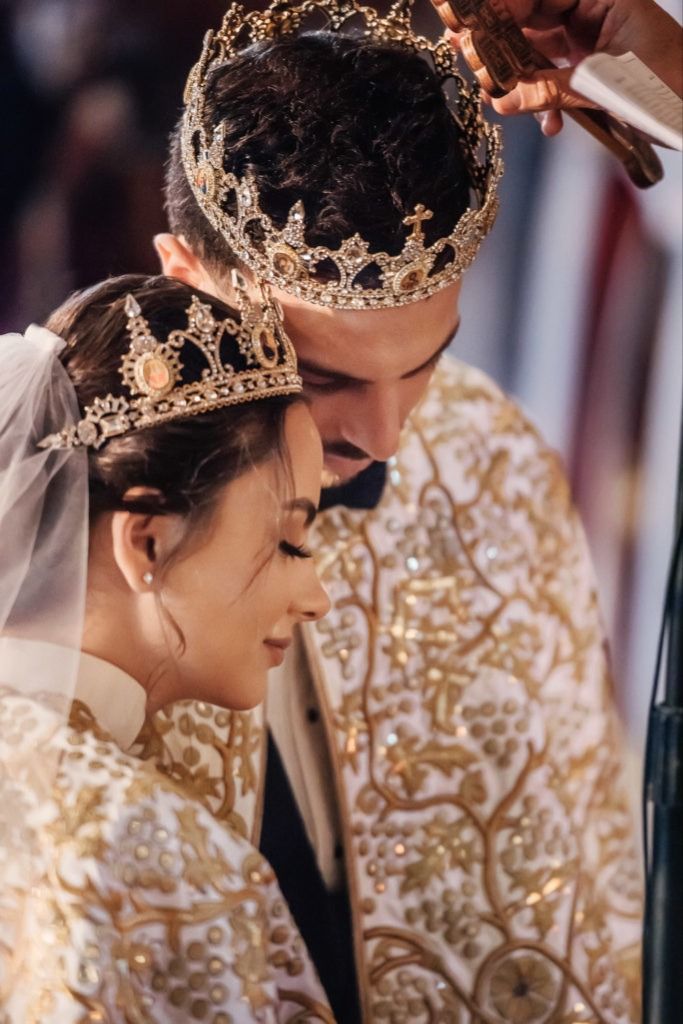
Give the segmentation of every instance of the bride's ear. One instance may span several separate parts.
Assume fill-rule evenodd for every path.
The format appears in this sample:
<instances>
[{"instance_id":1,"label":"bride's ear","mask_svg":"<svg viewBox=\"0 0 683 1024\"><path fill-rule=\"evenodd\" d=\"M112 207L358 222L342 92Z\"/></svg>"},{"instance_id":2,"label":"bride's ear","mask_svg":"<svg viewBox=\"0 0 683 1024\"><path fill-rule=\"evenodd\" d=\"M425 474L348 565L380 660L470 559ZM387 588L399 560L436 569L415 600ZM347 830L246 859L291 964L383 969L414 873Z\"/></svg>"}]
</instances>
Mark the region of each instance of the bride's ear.
<instances>
[{"instance_id":1,"label":"bride's ear","mask_svg":"<svg viewBox=\"0 0 683 1024\"><path fill-rule=\"evenodd\" d=\"M159 572L171 553L176 549L182 532L182 519L176 515L159 515L130 511L117 511L112 514L111 525L112 553L116 564L127 585L133 593L142 594L156 589L160 586ZM128 490L125 496L128 501L158 493L139 487Z\"/></svg>"}]
</instances>

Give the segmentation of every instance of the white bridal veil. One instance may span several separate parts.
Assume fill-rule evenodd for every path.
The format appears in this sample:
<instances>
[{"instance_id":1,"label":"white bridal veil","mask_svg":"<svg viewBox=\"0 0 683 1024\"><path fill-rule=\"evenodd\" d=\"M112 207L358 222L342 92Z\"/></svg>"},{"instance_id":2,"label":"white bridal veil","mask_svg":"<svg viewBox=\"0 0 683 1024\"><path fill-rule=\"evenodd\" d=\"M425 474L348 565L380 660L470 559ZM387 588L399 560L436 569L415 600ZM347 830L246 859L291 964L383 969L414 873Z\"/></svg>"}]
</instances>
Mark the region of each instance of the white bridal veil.
<instances>
[{"instance_id":1,"label":"white bridal veil","mask_svg":"<svg viewBox=\"0 0 683 1024\"><path fill-rule=\"evenodd\" d=\"M51 786L58 764L43 750L27 750L22 745L21 721L30 705L14 698L47 694L57 725L67 717L77 678L83 625L88 541L87 455L85 449L47 450L37 447L43 437L78 422L79 412L74 386L58 358L65 343L47 329L32 326L23 334L0 335L0 910L2 914L4 884L22 871L24 883L36 834L30 813L21 821L16 796L21 790L29 796L25 807L40 808L40 796Z\"/></svg>"}]
</instances>

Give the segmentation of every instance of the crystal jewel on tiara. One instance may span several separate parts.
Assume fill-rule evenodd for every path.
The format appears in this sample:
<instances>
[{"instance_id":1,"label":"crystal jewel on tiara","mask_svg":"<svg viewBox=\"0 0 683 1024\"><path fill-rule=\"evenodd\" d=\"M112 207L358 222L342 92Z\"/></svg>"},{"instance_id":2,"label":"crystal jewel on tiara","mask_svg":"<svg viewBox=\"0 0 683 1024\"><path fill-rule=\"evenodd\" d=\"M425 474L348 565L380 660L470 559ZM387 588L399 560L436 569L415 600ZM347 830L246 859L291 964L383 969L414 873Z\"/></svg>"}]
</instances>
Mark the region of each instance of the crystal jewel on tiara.
<instances>
[{"instance_id":1,"label":"crystal jewel on tiara","mask_svg":"<svg viewBox=\"0 0 683 1024\"><path fill-rule=\"evenodd\" d=\"M492 227L498 207L497 186L503 170L499 129L483 119L477 90L469 88L458 73L456 52L444 38L435 43L415 34L411 26L412 0L395 3L386 17L354 0L274 0L266 10L247 12L240 4L231 4L218 31L206 34L200 59L188 76L181 136L182 159L187 179L201 210L243 265L259 279L312 303L341 309L393 307L424 299L457 280L472 262L482 241ZM449 235L426 246L423 223L434 216L422 203L403 219L407 238L399 255L371 251L368 243L358 234L344 240L336 250L307 244L305 229L305 211L300 201L294 204L280 229L261 208L257 184L248 173L241 179L224 169L224 130L221 123L213 129L206 124L205 92L212 73L251 43L297 32L309 16L323 13L329 29L340 31L350 22L362 22L365 37L405 46L430 59L442 84L453 79L457 95L451 107L460 129L477 206L464 212ZM363 272L369 268L380 275L380 287L365 285ZM316 276L316 268L322 264L333 271L323 281Z\"/></svg>"},{"instance_id":2,"label":"crystal jewel on tiara","mask_svg":"<svg viewBox=\"0 0 683 1024\"><path fill-rule=\"evenodd\" d=\"M194 294L187 310L187 327L171 331L165 342L156 339L134 295L126 295L125 308L130 345L121 362L120 371L128 395L95 397L78 423L40 441L38 448L100 447L111 438L166 422L264 398L297 393L303 388L293 348L281 325L273 305L266 299L263 306L253 306L247 299L244 284L236 273L233 278L241 316L239 321L230 317L217 321L210 306ZM199 380L180 384L183 367L182 358L190 346L200 353L204 363ZM233 337L246 368L238 369L220 357L224 334Z\"/></svg>"}]
</instances>

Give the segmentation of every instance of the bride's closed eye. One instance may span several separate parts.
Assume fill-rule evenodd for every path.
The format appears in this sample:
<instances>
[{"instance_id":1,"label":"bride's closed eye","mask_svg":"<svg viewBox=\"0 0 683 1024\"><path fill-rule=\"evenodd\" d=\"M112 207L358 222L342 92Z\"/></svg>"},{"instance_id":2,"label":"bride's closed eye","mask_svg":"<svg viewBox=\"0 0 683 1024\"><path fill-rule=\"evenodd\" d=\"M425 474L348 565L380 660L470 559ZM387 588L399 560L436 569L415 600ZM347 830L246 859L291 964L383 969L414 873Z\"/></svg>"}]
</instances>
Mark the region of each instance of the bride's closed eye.
<instances>
[{"instance_id":1,"label":"bride's closed eye","mask_svg":"<svg viewBox=\"0 0 683 1024\"><path fill-rule=\"evenodd\" d=\"M316 507L310 499L299 496L286 504L285 511L294 515L291 525L291 530L297 534L305 537L308 532L308 528L316 517ZM287 557L303 559L312 558L312 553L307 546L295 544L283 538L279 543L279 550ZM297 513L304 513L303 531L298 521ZM282 532L286 532L288 528L286 522L281 526Z\"/></svg>"},{"instance_id":2,"label":"bride's closed eye","mask_svg":"<svg viewBox=\"0 0 683 1024\"><path fill-rule=\"evenodd\" d=\"M309 549L302 545L295 545L285 540L281 540L279 544L279 548L282 553L289 557L298 558L312 558L312 553Z\"/></svg>"}]
</instances>

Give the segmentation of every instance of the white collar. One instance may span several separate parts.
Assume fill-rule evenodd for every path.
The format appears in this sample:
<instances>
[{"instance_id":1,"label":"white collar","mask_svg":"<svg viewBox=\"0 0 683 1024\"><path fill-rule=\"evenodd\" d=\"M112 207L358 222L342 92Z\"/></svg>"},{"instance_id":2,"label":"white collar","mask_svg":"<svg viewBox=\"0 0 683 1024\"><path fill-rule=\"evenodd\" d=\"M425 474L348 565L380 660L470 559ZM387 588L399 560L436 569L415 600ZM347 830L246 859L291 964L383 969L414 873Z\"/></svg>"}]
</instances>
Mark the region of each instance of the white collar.
<instances>
[{"instance_id":1,"label":"white collar","mask_svg":"<svg viewBox=\"0 0 683 1024\"><path fill-rule=\"evenodd\" d=\"M95 656L80 652L73 696L87 705L100 725L109 733L123 750L128 749L136 738L144 722L147 695L143 687L135 680L119 668ZM74 651L56 644L2 636L0 640L0 665L3 683L16 686L25 692L56 689L63 690L68 686L75 670Z\"/></svg>"}]
</instances>

